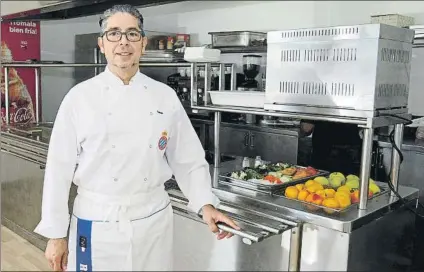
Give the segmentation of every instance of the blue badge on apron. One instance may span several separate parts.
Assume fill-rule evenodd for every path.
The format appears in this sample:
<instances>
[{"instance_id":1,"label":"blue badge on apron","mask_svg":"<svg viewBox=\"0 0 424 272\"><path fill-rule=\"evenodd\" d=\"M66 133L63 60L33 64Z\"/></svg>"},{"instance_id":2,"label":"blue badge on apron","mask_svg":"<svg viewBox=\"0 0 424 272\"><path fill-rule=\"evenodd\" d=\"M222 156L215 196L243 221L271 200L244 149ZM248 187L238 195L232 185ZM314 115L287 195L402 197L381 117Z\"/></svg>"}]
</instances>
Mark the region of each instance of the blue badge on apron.
<instances>
[{"instance_id":1,"label":"blue badge on apron","mask_svg":"<svg viewBox=\"0 0 424 272\"><path fill-rule=\"evenodd\" d=\"M158 145L158 146L160 150L164 150L166 148L168 140L167 133L165 130L163 133L162 131L162 135L159 140Z\"/></svg>"}]
</instances>

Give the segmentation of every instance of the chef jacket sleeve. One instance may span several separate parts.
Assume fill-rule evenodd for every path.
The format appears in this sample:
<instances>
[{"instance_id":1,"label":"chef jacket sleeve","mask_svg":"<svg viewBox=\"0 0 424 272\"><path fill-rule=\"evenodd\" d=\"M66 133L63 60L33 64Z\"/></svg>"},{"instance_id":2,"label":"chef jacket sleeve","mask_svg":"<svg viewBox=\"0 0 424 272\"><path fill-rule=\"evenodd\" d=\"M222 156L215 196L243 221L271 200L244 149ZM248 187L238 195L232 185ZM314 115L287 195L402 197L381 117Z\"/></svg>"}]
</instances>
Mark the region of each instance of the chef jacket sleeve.
<instances>
[{"instance_id":1,"label":"chef jacket sleeve","mask_svg":"<svg viewBox=\"0 0 424 272\"><path fill-rule=\"evenodd\" d=\"M203 206L209 204L218 207L220 200L212 193L211 177L208 164L205 158L205 153L198 137L180 101L178 100L175 114L174 115L172 130L166 152L166 156L169 164L173 172L179 186L184 195L188 198L189 202L188 208L194 212L199 213Z\"/></svg>"},{"instance_id":2,"label":"chef jacket sleeve","mask_svg":"<svg viewBox=\"0 0 424 272\"><path fill-rule=\"evenodd\" d=\"M43 236L49 238L66 238L69 225L69 214L68 203L70 187L72 182L77 160L77 139L75 127L75 113L72 108L71 98L68 94L63 100L57 114L50 139L45 172L43 189L41 221L34 231Z\"/></svg>"}]
</instances>

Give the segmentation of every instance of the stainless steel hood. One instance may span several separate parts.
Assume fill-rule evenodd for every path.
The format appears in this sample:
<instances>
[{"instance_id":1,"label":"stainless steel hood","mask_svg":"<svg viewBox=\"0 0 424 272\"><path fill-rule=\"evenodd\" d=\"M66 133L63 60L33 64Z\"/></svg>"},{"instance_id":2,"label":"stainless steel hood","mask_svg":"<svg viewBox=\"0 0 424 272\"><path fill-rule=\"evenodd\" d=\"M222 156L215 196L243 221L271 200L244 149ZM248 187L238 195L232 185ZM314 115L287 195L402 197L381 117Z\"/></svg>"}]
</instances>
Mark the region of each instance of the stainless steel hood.
<instances>
[{"instance_id":1,"label":"stainless steel hood","mask_svg":"<svg viewBox=\"0 0 424 272\"><path fill-rule=\"evenodd\" d=\"M1 21L25 21L56 20L69 19L100 14L108 8L116 4L130 4L137 7L143 7L173 3L183 1L177 0L97 0L93 1L85 0L68 0L64 1L59 1L56 3L44 6L40 8L40 12L35 12L38 14L32 15L28 15L34 12L28 11L21 14L23 15L12 19L4 19Z\"/></svg>"}]
</instances>

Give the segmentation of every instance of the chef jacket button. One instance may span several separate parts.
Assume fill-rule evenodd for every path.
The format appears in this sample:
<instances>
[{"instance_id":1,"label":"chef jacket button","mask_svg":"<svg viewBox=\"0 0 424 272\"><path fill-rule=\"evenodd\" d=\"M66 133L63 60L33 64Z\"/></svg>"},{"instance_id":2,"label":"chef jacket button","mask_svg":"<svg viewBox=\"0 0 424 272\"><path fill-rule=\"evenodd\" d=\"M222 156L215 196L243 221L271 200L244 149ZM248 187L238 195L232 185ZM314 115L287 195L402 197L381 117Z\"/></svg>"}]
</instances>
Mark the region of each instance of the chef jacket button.
<instances>
[{"instance_id":1,"label":"chef jacket button","mask_svg":"<svg viewBox=\"0 0 424 272\"><path fill-rule=\"evenodd\" d=\"M147 86L144 86L144 89L147 89Z\"/></svg>"},{"instance_id":2,"label":"chef jacket button","mask_svg":"<svg viewBox=\"0 0 424 272\"><path fill-rule=\"evenodd\" d=\"M147 178L144 178L144 181L147 181Z\"/></svg>"},{"instance_id":3,"label":"chef jacket button","mask_svg":"<svg viewBox=\"0 0 424 272\"><path fill-rule=\"evenodd\" d=\"M153 112L150 112L150 115L153 115Z\"/></svg>"},{"instance_id":4,"label":"chef jacket button","mask_svg":"<svg viewBox=\"0 0 424 272\"><path fill-rule=\"evenodd\" d=\"M115 148L117 146L113 145L112 144L112 148Z\"/></svg>"},{"instance_id":5,"label":"chef jacket button","mask_svg":"<svg viewBox=\"0 0 424 272\"><path fill-rule=\"evenodd\" d=\"M110 112L107 114L110 116L113 114Z\"/></svg>"},{"instance_id":6,"label":"chef jacket button","mask_svg":"<svg viewBox=\"0 0 424 272\"><path fill-rule=\"evenodd\" d=\"M152 148L152 145L150 143L149 148Z\"/></svg>"},{"instance_id":7,"label":"chef jacket button","mask_svg":"<svg viewBox=\"0 0 424 272\"><path fill-rule=\"evenodd\" d=\"M119 180L116 178L114 178L114 181L117 182Z\"/></svg>"}]
</instances>

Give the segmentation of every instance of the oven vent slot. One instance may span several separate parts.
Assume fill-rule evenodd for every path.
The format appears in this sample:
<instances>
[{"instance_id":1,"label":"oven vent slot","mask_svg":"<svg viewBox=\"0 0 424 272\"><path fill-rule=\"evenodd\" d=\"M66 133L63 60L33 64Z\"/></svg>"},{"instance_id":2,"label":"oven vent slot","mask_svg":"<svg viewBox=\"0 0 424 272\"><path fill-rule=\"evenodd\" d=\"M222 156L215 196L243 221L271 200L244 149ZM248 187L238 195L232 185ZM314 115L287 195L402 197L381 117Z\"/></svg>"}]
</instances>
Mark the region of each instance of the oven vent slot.
<instances>
[{"instance_id":1,"label":"oven vent slot","mask_svg":"<svg viewBox=\"0 0 424 272\"><path fill-rule=\"evenodd\" d=\"M302 87L302 93L306 95L327 95L327 83L309 82L303 82Z\"/></svg>"},{"instance_id":2,"label":"oven vent slot","mask_svg":"<svg viewBox=\"0 0 424 272\"><path fill-rule=\"evenodd\" d=\"M335 27L337 28L317 29L304 30L286 31L282 32L282 38L295 38L305 37L326 36L331 36L344 35L355 34L359 34L359 27Z\"/></svg>"},{"instance_id":3,"label":"oven vent slot","mask_svg":"<svg viewBox=\"0 0 424 272\"><path fill-rule=\"evenodd\" d=\"M378 91L377 96L380 97L391 97L404 96L406 97L408 92L406 84L380 84L378 87Z\"/></svg>"},{"instance_id":4,"label":"oven vent slot","mask_svg":"<svg viewBox=\"0 0 424 272\"><path fill-rule=\"evenodd\" d=\"M404 63L406 64L410 62L410 52L408 51L398 49L386 48L382 48L381 51L381 61L385 62L400 63Z\"/></svg>"},{"instance_id":5,"label":"oven vent slot","mask_svg":"<svg viewBox=\"0 0 424 272\"><path fill-rule=\"evenodd\" d=\"M301 57L301 51L299 50L283 50L281 53L281 62L299 62Z\"/></svg>"},{"instance_id":6,"label":"oven vent slot","mask_svg":"<svg viewBox=\"0 0 424 272\"><path fill-rule=\"evenodd\" d=\"M298 94L299 92L300 87L300 83L298 82L293 82L283 81L285 82L280 82L280 93L293 94Z\"/></svg>"}]
</instances>

